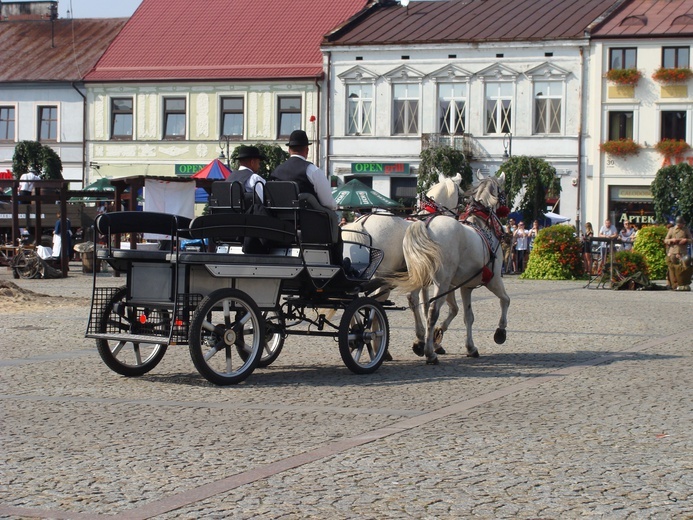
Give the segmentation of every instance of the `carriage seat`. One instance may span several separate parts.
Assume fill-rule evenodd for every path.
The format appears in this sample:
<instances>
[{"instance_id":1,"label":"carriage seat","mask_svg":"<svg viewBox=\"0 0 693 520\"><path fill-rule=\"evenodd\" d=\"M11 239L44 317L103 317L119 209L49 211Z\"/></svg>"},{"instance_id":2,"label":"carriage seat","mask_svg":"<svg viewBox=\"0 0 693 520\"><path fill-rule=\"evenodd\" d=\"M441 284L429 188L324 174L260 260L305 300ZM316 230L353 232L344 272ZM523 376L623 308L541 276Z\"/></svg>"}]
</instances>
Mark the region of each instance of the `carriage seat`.
<instances>
[{"instance_id":1,"label":"carriage seat","mask_svg":"<svg viewBox=\"0 0 693 520\"><path fill-rule=\"evenodd\" d=\"M254 204L254 193L246 193L242 184L237 181L232 182L224 181L215 181L212 185L212 192L209 207L212 213L243 213Z\"/></svg>"},{"instance_id":2,"label":"carriage seat","mask_svg":"<svg viewBox=\"0 0 693 520\"><path fill-rule=\"evenodd\" d=\"M255 238L270 242L274 245L281 246L287 246L295 241L295 228L288 223L279 219L264 215L237 213L218 213L197 217L191 222L189 232L192 239L211 239L218 242L231 241L237 241L248 237Z\"/></svg>"}]
</instances>

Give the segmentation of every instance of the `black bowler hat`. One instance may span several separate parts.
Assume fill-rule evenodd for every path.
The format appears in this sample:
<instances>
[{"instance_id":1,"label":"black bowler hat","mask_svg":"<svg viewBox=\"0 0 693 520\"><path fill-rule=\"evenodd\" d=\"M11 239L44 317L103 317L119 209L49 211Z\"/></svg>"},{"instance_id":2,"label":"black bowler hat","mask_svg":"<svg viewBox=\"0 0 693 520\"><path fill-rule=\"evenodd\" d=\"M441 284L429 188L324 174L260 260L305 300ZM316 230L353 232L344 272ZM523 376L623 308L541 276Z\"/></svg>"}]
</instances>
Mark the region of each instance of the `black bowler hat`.
<instances>
[{"instance_id":1,"label":"black bowler hat","mask_svg":"<svg viewBox=\"0 0 693 520\"><path fill-rule=\"evenodd\" d=\"M259 149L255 146L250 146L243 145L239 146L237 158L239 159L252 159L254 158L263 159L262 155Z\"/></svg>"},{"instance_id":2,"label":"black bowler hat","mask_svg":"<svg viewBox=\"0 0 693 520\"><path fill-rule=\"evenodd\" d=\"M290 135L290 139L286 146L293 147L297 147L308 146L311 144L309 140L305 131L301 130L294 130Z\"/></svg>"}]
</instances>

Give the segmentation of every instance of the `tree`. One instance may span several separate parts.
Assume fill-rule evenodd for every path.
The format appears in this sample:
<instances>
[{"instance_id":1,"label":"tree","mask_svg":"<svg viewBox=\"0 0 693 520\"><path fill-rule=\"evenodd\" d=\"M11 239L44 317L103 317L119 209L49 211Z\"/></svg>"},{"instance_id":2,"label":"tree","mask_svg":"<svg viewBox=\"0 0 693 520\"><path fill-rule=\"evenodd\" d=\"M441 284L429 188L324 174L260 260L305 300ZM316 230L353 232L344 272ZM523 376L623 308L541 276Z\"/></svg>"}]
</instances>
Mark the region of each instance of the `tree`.
<instances>
[{"instance_id":1,"label":"tree","mask_svg":"<svg viewBox=\"0 0 693 520\"><path fill-rule=\"evenodd\" d=\"M40 173L42 178L46 180L62 180L62 161L56 152L51 148L36 141L21 141L16 145L13 157L13 170L14 174L17 179L23 174L28 172L30 169L34 169Z\"/></svg>"},{"instance_id":2,"label":"tree","mask_svg":"<svg viewBox=\"0 0 693 520\"><path fill-rule=\"evenodd\" d=\"M461 186L461 190L466 190L471 186L473 178L473 173L464 153L449 146L443 145L441 146L434 146L424 149L420 154L421 162L420 162L417 185L417 193L425 193L432 186L438 182L438 176L440 172L446 177L453 177L459 173L462 177Z\"/></svg>"},{"instance_id":3,"label":"tree","mask_svg":"<svg viewBox=\"0 0 693 520\"><path fill-rule=\"evenodd\" d=\"M681 163L669 166L660 169L651 185L654 202L655 216L659 222L665 222L669 217L682 215L689 224L693 219L693 166L687 163Z\"/></svg>"},{"instance_id":4,"label":"tree","mask_svg":"<svg viewBox=\"0 0 693 520\"><path fill-rule=\"evenodd\" d=\"M255 145L259 150L264 159L261 162L258 174L265 179L268 179L272 171L278 166L289 158L289 154L278 145L274 144L273 145L261 143ZM231 159L236 168L238 166L238 153L240 146L235 148L231 154Z\"/></svg>"},{"instance_id":5,"label":"tree","mask_svg":"<svg viewBox=\"0 0 693 520\"><path fill-rule=\"evenodd\" d=\"M513 156L501 165L498 174L505 173L505 188L509 206L513 207L516 197L524 190L521 200L516 206L522 213L525 221L532 221L543 217L548 195L557 195L561 192L560 180L556 175L556 171L554 167L543 159L535 157L523 156Z\"/></svg>"}]
</instances>

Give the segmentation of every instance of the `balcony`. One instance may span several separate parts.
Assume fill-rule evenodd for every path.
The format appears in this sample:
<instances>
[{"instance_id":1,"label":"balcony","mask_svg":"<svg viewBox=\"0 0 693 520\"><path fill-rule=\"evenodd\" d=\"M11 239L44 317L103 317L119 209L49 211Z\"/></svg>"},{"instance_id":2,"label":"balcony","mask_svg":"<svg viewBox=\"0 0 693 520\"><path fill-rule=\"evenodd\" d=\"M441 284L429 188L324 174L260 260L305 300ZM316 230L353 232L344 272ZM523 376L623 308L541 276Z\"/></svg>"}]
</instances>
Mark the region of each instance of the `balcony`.
<instances>
[{"instance_id":1,"label":"balcony","mask_svg":"<svg viewBox=\"0 0 693 520\"><path fill-rule=\"evenodd\" d=\"M435 133L422 134L421 142L422 150L436 146L449 146L456 150L462 151L468 160L472 160L474 156L474 144L472 134L454 135Z\"/></svg>"}]
</instances>

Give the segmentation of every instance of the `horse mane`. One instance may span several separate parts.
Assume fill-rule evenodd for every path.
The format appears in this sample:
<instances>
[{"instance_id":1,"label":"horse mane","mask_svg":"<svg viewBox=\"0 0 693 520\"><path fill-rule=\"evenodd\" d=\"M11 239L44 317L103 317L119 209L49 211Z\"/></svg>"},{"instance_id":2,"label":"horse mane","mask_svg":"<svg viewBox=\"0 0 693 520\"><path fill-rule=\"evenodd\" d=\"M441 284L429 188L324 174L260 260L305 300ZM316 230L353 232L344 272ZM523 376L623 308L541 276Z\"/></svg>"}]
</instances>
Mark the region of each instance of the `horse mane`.
<instances>
[{"instance_id":1,"label":"horse mane","mask_svg":"<svg viewBox=\"0 0 693 520\"><path fill-rule=\"evenodd\" d=\"M471 190L470 196L476 201L484 205L485 207L494 209L498 206L499 200L498 196L500 187L498 180L494 177L487 177L480 181L480 182L476 189Z\"/></svg>"}]
</instances>

